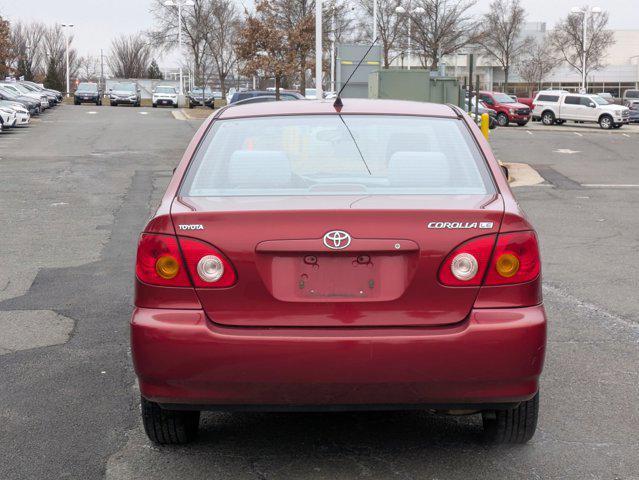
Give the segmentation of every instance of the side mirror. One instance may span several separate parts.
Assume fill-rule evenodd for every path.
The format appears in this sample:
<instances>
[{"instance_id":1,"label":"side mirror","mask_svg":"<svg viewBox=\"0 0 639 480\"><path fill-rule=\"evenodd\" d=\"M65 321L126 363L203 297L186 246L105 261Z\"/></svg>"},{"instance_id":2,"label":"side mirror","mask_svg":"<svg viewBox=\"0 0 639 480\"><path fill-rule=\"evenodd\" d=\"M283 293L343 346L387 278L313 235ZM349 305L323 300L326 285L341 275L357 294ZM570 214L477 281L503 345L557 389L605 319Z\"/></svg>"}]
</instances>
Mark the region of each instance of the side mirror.
<instances>
[{"instance_id":1,"label":"side mirror","mask_svg":"<svg viewBox=\"0 0 639 480\"><path fill-rule=\"evenodd\" d=\"M589 105L590 108L595 108L596 106L597 105L593 102L590 102Z\"/></svg>"},{"instance_id":2,"label":"side mirror","mask_svg":"<svg viewBox=\"0 0 639 480\"><path fill-rule=\"evenodd\" d=\"M500 168L501 168L503 173L507 180L509 179L509 171L507 166L502 164L500 164Z\"/></svg>"}]
</instances>

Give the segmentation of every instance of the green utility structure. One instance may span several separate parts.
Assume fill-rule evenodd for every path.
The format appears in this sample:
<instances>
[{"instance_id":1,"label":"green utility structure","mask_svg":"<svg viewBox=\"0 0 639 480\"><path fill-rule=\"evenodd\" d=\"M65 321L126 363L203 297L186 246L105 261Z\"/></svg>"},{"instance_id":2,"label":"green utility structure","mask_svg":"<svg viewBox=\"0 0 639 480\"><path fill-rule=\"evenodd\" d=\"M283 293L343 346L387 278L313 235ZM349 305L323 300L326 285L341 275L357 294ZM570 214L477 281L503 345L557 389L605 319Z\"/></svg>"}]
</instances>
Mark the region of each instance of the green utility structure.
<instances>
[{"instance_id":1,"label":"green utility structure","mask_svg":"<svg viewBox=\"0 0 639 480\"><path fill-rule=\"evenodd\" d=\"M377 70L369 74L368 83L368 97L375 99L393 99L419 101L437 103L450 103L464 108L464 96L461 86L456 78L431 76L431 72L426 70L409 70L390 69L386 70Z\"/></svg>"}]
</instances>

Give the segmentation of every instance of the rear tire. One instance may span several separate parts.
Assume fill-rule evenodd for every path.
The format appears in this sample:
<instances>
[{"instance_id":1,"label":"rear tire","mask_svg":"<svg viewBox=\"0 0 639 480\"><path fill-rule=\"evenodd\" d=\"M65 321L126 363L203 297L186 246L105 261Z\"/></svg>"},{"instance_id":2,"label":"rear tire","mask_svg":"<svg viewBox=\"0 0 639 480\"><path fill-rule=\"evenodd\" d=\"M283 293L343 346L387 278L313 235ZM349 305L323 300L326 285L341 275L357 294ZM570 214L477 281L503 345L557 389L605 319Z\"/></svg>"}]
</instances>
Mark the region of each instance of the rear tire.
<instances>
[{"instance_id":1,"label":"rear tire","mask_svg":"<svg viewBox=\"0 0 639 480\"><path fill-rule=\"evenodd\" d=\"M555 116L553 112L551 111L547 111L542 113L541 120L543 124L549 126L554 124L556 120L555 121Z\"/></svg>"},{"instance_id":2,"label":"rear tire","mask_svg":"<svg viewBox=\"0 0 639 480\"><path fill-rule=\"evenodd\" d=\"M141 410L144 428L149 439L154 443L162 445L179 445L188 443L194 440L197 436L199 425L200 411L179 411L162 409L159 404L141 398Z\"/></svg>"},{"instance_id":3,"label":"rear tire","mask_svg":"<svg viewBox=\"0 0 639 480\"><path fill-rule=\"evenodd\" d=\"M532 399L521 403L516 408L508 410L499 410L482 412L482 416L484 431L484 438L488 444L520 444L527 443L534 435L537 427L539 404L539 391Z\"/></svg>"},{"instance_id":4,"label":"rear tire","mask_svg":"<svg viewBox=\"0 0 639 480\"><path fill-rule=\"evenodd\" d=\"M498 125L502 127L508 126L509 122L509 119L507 115L503 113L499 113L496 117Z\"/></svg>"}]
</instances>

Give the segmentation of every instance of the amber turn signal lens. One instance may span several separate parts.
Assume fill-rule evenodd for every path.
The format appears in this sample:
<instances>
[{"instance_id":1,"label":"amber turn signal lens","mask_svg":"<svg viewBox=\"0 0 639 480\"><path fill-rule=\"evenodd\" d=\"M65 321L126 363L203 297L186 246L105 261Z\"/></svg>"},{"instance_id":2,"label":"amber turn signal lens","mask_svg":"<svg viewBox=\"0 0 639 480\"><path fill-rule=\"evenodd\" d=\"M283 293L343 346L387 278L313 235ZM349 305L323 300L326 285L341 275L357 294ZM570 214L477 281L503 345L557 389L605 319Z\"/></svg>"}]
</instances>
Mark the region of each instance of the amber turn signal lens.
<instances>
[{"instance_id":1,"label":"amber turn signal lens","mask_svg":"<svg viewBox=\"0 0 639 480\"><path fill-rule=\"evenodd\" d=\"M519 260L516 256L512 254L507 253L500 256L497 260L496 265L496 269L499 274L503 277L508 278L513 277L519 270L520 264Z\"/></svg>"},{"instance_id":2,"label":"amber turn signal lens","mask_svg":"<svg viewBox=\"0 0 639 480\"><path fill-rule=\"evenodd\" d=\"M171 279L177 276L179 269L179 264L176 258L172 256L168 255L164 255L159 258L156 262L155 267L157 274L161 277L165 279Z\"/></svg>"}]
</instances>

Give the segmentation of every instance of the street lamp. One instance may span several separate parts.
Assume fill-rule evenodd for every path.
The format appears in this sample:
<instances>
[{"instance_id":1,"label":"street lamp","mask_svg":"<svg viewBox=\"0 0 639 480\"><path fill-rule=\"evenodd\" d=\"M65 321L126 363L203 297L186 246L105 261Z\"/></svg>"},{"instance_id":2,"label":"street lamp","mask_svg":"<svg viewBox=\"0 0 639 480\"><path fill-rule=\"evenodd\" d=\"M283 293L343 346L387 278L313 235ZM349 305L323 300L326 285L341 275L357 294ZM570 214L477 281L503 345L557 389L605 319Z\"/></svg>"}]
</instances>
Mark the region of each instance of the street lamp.
<instances>
[{"instance_id":1,"label":"street lamp","mask_svg":"<svg viewBox=\"0 0 639 480\"><path fill-rule=\"evenodd\" d=\"M322 62L322 0L316 0L315 25L315 37L316 59L315 77L316 89L316 99L323 99L322 80L323 69Z\"/></svg>"},{"instance_id":2,"label":"street lamp","mask_svg":"<svg viewBox=\"0 0 639 480\"><path fill-rule=\"evenodd\" d=\"M178 11L178 40L180 56L182 53L182 8L186 6L195 6L193 0L166 0L164 3L165 6L170 7L177 7ZM182 65L180 61L179 68L179 93L181 97L183 94L183 76Z\"/></svg>"},{"instance_id":3,"label":"street lamp","mask_svg":"<svg viewBox=\"0 0 639 480\"><path fill-rule=\"evenodd\" d=\"M400 5L395 8L395 12L400 15L406 14L408 12L408 70L411 70L412 56L411 38L412 36L411 30L412 24L412 15L417 14L422 14L426 12L423 7L417 7L408 11L403 7Z\"/></svg>"},{"instance_id":4,"label":"street lamp","mask_svg":"<svg viewBox=\"0 0 639 480\"><path fill-rule=\"evenodd\" d=\"M582 22L582 88L583 93L586 93L586 63L587 57L586 53L587 45L587 27L590 16L601 13L602 9L599 7L589 7L587 6L582 8L574 7L570 10L574 14L581 14L583 17Z\"/></svg>"},{"instance_id":5,"label":"street lamp","mask_svg":"<svg viewBox=\"0 0 639 480\"><path fill-rule=\"evenodd\" d=\"M74 27L74 24L62 24L62 26L65 30L66 50L66 90L67 98L70 97L70 76L69 55L69 34L66 28L70 29Z\"/></svg>"}]
</instances>

